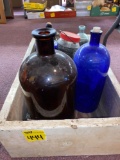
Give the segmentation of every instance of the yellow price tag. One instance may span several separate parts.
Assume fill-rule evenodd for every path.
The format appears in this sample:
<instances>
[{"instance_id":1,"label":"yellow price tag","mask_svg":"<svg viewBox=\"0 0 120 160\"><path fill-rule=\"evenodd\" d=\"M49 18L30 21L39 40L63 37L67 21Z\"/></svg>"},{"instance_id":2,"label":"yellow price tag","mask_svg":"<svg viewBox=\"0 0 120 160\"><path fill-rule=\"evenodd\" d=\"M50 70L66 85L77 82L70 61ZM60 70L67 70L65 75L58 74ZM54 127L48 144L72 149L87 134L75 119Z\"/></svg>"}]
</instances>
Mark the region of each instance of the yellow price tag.
<instances>
[{"instance_id":1,"label":"yellow price tag","mask_svg":"<svg viewBox=\"0 0 120 160\"><path fill-rule=\"evenodd\" d=\"M50 16L51 17L55 17L55 13L51 13Z\"/></svg>"},{"instance_id":2,"label":"yellow price tag","mask_svg":"<svg viewBox=\"0 0 120 160\"><path fill-rule=\"evenodd\" d=\"M41 12L39 16L41 17L39 18L45 18L44 12Z\"/></svg>"},{"instance_id":3,"label":"yellow price tag","mask_svg":"<svg viewBox=\"0 0 120 160\"><path fill-rule=\"evenodd\" d=\"M116 12L116 7L112 7L112 12Z\"/></svg>"},{"instance_id":4,"label":"yellow price tag","mask_svg":"<svg viewBox=\"0 0 120 160\"><path fill-rule=\"evenodd\" d=\"M25 138L28 142L32 142L40 140L46 140L46 135L44 131L42 130L26 130L22 132Z\"/></svg>"},{"instance_id":5,"label":"yellow price tag","mask_svg":"<svg viewBox=\"0 0 120 160\"><path fill-rule=\"evenodd\" d=\"M88 5L87 8L87 10L91 10L91 5Z\"/></svg>"}]
</instances>

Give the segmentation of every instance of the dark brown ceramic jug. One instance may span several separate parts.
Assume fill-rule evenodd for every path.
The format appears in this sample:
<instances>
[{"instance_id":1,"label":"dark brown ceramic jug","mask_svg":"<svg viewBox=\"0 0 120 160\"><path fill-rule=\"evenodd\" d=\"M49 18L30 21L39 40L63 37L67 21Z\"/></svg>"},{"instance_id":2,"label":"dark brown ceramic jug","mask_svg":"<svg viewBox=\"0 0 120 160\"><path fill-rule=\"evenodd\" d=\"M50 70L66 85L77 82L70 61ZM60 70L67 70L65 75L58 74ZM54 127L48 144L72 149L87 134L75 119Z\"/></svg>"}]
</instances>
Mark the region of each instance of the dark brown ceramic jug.
<instances>
[{"instance_id":1,"label":"dark brown ceramic jug","mask_svg":"<svg viewBox=\"0 0 120 160\"><path fill-rule=\"evenodd\" d=\"M28 108L31 120L32 119L64 119L73 118L74 112L74 88L77 72L76 67L72 59L64 53L60 51L56 50L54 50L54 39L56 32L56 30L52 28L44 28L42 29L37 29L32 31L32 35L36 40L36 52L33 53L26 58L23 62L20 68L19 73L19 78L22 89L27 101L29 108Z\"/></svg>"}]
</instances>

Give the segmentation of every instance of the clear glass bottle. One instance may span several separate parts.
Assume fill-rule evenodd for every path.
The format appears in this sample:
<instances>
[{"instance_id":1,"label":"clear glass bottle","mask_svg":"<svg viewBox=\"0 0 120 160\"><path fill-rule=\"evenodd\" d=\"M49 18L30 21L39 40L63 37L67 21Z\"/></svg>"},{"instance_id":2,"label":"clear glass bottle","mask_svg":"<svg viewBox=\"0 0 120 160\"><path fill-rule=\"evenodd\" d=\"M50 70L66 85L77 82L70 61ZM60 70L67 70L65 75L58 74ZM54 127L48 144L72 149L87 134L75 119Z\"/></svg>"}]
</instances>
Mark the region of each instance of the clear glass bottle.
<instances>
[{"instance_id":1,"label":"clear glass bottle","mask_svg":"<svg viewBox=\"0 0 120 160\"><path fill-rule=\"evenodd\" d=\"M83 45L77 50L74 56L74 61L77 67L78 73L77 79L76 82L75 101L75 105L77 111L85 113L93 112L98 106L103 89L107 75L108 70L110 65L110 56L108 51L106 47L100 43L100 39L102 32L100 28L101 27L95 27L91 30L90 34L91 34L90 42Z\"/></svg>"},{"instance_id":2,"label":"clear glass bottle","mask_svg":"<svg viewBox=\"0 0 120 160\"><path fill-rule=\"evenodd\" d=\"M76 67L73 61L69 56L62 52L54 49L54 39L56 32L56 30L52 28L44 28L42 29L37 29L32 31L32 35L36 40L36 52L33 53L26 58L21 65L19 72L19 78L22 89L26 99L26 101L29 107L28 108L31 119L62 119L73 118L74 112L74 89L77 72Z\"/></svg>"},{"instance_id":3,"label":"clear glass bottle","mask_svg":"<svg viewBox=\"0 0 120 160\"><path fill-rule=\"evenodd\" d=\"M88 42L89 38L88 40L88 36L85 32L86 26L82 25L79 26L79 31L78 35L80 36L80 46Z\"/></svg>"}]
</instances>

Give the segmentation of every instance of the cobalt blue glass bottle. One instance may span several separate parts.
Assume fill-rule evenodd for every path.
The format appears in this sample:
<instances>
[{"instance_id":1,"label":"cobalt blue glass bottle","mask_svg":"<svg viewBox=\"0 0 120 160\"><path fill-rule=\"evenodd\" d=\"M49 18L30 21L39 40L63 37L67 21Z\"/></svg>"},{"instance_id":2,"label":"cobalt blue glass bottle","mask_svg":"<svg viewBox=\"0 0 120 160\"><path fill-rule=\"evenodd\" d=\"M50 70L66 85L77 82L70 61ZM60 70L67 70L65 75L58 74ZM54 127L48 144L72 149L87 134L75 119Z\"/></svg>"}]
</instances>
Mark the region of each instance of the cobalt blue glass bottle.
<instances>
[{"instance_id":1,"label":"cobalt blue glass bottle","mask_svg":"<svg viewBox=\"0 0 120 160\"><path fill-rule=\"evenodd\" d=\"M100 43L100 39L102 32L103 31L99 28L101 27L93 27L93 28L90 33L91 37L89 42L81 46L76 52L73 59L77 67L78 73L77 79L76 82L75 101L75 106L77 111L85 113L89 113L92 112L97 109L100 99L103 89L107 75L108 70L110 65L110 56L108 51L106 47Z\"/></svg>"}]
</instances>

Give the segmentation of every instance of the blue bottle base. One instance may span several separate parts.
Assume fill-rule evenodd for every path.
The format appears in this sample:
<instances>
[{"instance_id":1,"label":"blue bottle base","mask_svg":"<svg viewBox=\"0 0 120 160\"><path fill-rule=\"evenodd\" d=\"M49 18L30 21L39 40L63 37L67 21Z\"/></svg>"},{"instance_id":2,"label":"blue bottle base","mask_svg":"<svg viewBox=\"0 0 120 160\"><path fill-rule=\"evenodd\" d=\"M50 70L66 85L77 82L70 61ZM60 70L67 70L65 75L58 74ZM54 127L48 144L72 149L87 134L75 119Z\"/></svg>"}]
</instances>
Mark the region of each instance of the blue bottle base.
<instances>
[{"instance_id":1,"label":"blue bottle base","mask_svg":"<svg viewBox=\"0 0 120 160\"><path fill-rule=\"evenodd\" d=\"M95 86L93 85L87 85L83 83L76 84L75 102L75 109L80 112L86 113L90 113L95 111L98 107L102 93L106 78L104 78L99 82L100 84Z\"/></svg>"},{"instance_id":2,"label":"blue bottle base","mask_svg":"<svg viewBox=\"0 0 120 160\"><path fill-rule=\"evenodd\" d=\"M82 105L82 107L78 106L77 105L75 109L79 112L86 113L90 113L95 111L98 107L99 106L93 107L95 106L90 106L92 107L88 106L91 107L86 109L86 106L84 109Z\"/></svg>"}]
</instances>

